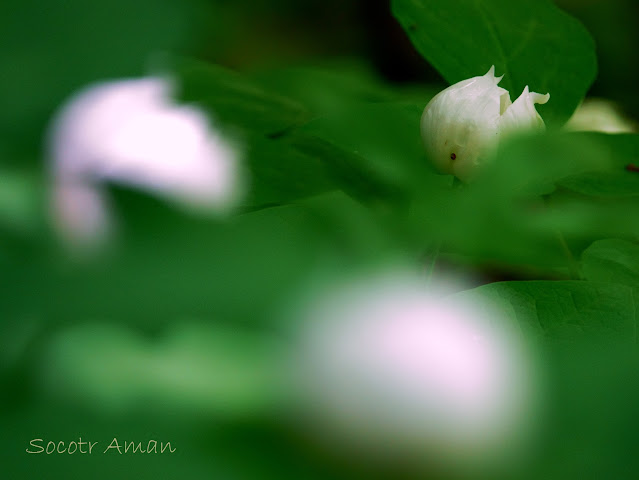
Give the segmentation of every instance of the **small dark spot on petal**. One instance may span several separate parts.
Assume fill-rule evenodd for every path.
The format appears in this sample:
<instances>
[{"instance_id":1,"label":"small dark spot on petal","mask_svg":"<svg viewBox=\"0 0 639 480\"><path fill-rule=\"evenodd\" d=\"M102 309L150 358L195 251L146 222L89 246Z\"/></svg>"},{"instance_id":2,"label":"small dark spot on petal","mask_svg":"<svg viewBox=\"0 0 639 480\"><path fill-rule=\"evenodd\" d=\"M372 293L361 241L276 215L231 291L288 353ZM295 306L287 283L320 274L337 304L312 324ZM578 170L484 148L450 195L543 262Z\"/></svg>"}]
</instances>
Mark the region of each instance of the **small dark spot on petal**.
<instances>
[{"instance_id":1,"label":"small dark spot on petal","mask_svg":"<svg viewBox=\"0 0 639 480\"><path fill-rule=\"evenodd\" d=\"M452 159L450 160L455 160L457 157L455 153L451 153L450 158Z\"/></svg>"}]
</instances>

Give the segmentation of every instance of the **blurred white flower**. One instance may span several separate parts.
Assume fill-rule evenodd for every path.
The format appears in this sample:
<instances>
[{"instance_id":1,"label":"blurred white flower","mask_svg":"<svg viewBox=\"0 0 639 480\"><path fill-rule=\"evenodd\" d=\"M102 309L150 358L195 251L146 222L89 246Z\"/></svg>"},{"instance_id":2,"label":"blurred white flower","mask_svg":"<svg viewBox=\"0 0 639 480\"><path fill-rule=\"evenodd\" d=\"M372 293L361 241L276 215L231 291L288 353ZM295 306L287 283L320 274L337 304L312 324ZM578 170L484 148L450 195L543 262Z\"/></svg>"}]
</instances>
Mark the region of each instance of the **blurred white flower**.
<instances>
[{"instance_id":1,"label":"blurred white flower","mask_svg":"<svg viewBox=\"0 0 639 480\"><path fill-rule=\"evenodd\" d=\"M530 92L527 85L515 103L511 102L509 91L497 86L503 77L495 77L493 65L486 75L471 78L457 83L447 88L435 96L425 107L421 120L421 134L427 151L436 168L443 173L452 174L464 181L470 181L476 173L477 168L485 159L491 148L496 145L500 138L514 131L542 129L546 126L533 105L547 103L551 96Z\"/></svg>"},{"instance_id":2,"label":"blurred white flower","mask_svg":"<svg viewBox=\"0 0 639 480\"><path fill-rule=\"evenodd\" d=\"M52 123L48 146L52 164L54 221L64 236L76 242L92 242L110 232L110 214L100 185L106 181L135 187L166 198L190 210L202 212L224 213L235 205L241 191L237 148L213 129L203 112L194 106L177 104L171 99L172 85L166 78L148 78L113 81L91 86L75 95L62 107Z\"/></svg>"},{"instance_id":3,"label":"blurred white flower","mask_svg":"<svg viewBox=\"0 0 639 480\"><path fill-rule=\"evenodd\" d=\"M297 360L299 382L303 385L304 394L321 426L342 435L353 445L376 448L384 453L417 454L418 458L434 458L449 467L460 462L470 464L503 460L500 455L508 455L510 443L522 433L535 388L531 375L532 359L512 325L485 305L467 305L451 302L414 274L392 273L375 278L340 286L331 293L318 295L305 310L303 337Z\"/></svg>"},{"instance_id":4,"label":"blurred white flower","mask_svg":"<svg viewBox=\"0 0 639 480\"><path fill-rule=\"evenodd\" d=\"M571 131L598 131L606 133L635 133L639 131L639 127L636 122L626 117L615 103L606 99L596 98L588 98L579 106L573 115L565 126L565 129Z\"/></svg>"}]
</instances>

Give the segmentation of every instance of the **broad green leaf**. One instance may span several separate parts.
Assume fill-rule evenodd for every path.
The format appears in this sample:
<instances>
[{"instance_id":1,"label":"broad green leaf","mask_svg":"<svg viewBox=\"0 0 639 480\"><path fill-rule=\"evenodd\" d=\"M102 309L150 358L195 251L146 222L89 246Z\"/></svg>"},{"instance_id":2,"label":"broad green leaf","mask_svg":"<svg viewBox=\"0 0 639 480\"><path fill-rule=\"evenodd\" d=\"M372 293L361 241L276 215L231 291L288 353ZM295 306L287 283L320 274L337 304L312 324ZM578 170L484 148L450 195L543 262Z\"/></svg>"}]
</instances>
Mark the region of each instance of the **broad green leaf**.
<instances>
[{"instance_id":1,"label":"broad green leaf","mask_svg":"<svg viewBox=\"0 0 639 480\"><path fill-rule=\"evenodd\" d=\"M232 137L242 154L249 185L246 199L242 202L245 208L252 209L289 203L293 200L318 194L334 189L334 182L328 177L321 159L305 155L293 147L288 139L288 132L308 119L310 115L302 105L282 95L265 90L258 82L220 66L188 60L178 60L174 68L179 82L179 101L194 103L206 110L215 126L219 126Z\"/></svg>"},{"instance_id":2,"label":"broad green leaf","mask_svg":"<svg viewBox=\"0 0 639 480\"><path fill-rule=\"evenodd\" d=\"M344 111L345 106L356 106L366 103L401 101L413 101L424 105L438 92L432 87L421 85L392 87L381 80L369 66L354 59L320 66L290 67L257 72L251 76L266 88L296 100L313 112L319 114L338 114Z\"/></svg>"},{"instance_id":3,"label":"broad green leaf","mask_svg":"<svg viewBox=\"0 0 639 480\"><path fill-rule=\"evenodd\" d=\"M546 134L513 138L501 145L495 157L483 170L475 182L450 190L425 189L416 195L410 222L427 235L438 236L443 245L443 252L468 256L481 263L509 266L543 275L540 270L550 273L565 275L574 268L571 253L564 244L563 234L578 236L597 234L603 220L610 219L610 210L586 201L574 204L545 201L544 196L553 191L558 180L572 174L609 168L609 160L599 152L597 143L563 134ZM618 228L615 222L602 224L607 228Z\"/></svg>"},{"instance_id":4,"label":"broad green leaf","mask_svg":"<svg viewBox=\"0 0 639 480\"><path fill-rule=\"evenodd\" d=\"M620 168L614 171L590 172L564 178L557 184L560 186L569 190L582 194L595 197L635 197L639 196L639 172L630 171Z\"/></svg>"},{"instance_id":5,"label":"broad green leaf","mask_svg":"<svg viewBox=\"0 0 639 480\"><path fill-rule=\"evenodd\" d=\"M0 136L24 152L40 154L40 140L47 122L56 108L75 91L93 82L144 75L150 58L155 52L187 47L191 42L195 27L190 21L195 10L194 2L168 2L164 0L142 0L134 2L123 0L88 2L81 0L70 0L44 3L38 0L3 0L0 6L0 56L6 67L0 77L0 101L3 111L0 121Z\"/></svg>"},{"instance_id":6,"label":"broad green leaf","mask_svg":"<svg viewBox=\"0 0 639 480\"><path fill-rule=\"evenodd\" d=\"M300 151L288 137L273 139L266 138L260 135L251 135L245 145L245 167L248 171L249 177L249 185L247 197L241 204L248 209L256 209L268 206L287 204L297 199L308 197L336 189L336 184L327 171L323 158L310 155Z\"/></svg>"},{"instance_id":7,"label":"broad green leaf","mask_svg":"<svg viewBox=\"0 0 639 480\"><path fill-rule=\"evenodd\" d=\"M420 104L399 102L395 103L382 103L344 107L330 114L314 119L296 131L298 135L296 143L303 151L312 152L326 163L330 171L343 178L342 187L348 191L354 190L379 196L410 197L413 191L427 191L432 188L451 184L452 177L437 175L426 158L419 133L419 123L422 109Z\"/></svg>"},{"instance_id":8,"label":"broad green leaf","mask_svg":"<svg viewBox=\"0 0 639 480\"><path fill-rule=\"evenodd\" d=\"M570 342L579 339L595 340L599 342L611 341L634 345L636 333L636 299L631 288L620 284L577 281L520 281L493 283L454 295L460 299L487 302L507 317L516 321L524 334L562 342Z\"/></svg>"},{"instance_id":9,"label":"broad green leaf","mask_svg":"<svg viewBox=\"0 0 639 480\"><path fill-rule=\"evenodd\" d=\"M74 323L93 319L140 325L152 330L178 318L245 321L256 324L274 322L270 312L291 296L293 291L316 269L328 264L341 265L357 264L382 256L389 246L387 238L391 236L368 210L342 193L336 192L287 205L246 213L224 222L189 217L152 198L124 190L113 190L113 209L120 226L118 242L103 256L80 262L75 259L67 259L49 245L28 256L14 254L10 262L3 263L0 290L11 302L0 303L0 317L9 319L27 316L44 320L43 324Z\"/></svg>"},{"instance_id":10,"label":"broad green leaf","mask_svg":"<svg viewBox=\"0 0 639 480\"><path fill-rule=\"evenodd\" d=\"M115 192L114 210L120 221L120 244L114 253L82 265L54 262L39 267L45 286L41 288L45 315L53 320L72 319L78 320L93 319L117 320L145 325L160 325L179 317L218 319L238 318L262 322L262 314L283 298L316 264L326 238L319 234L317 225L305 209L295 206L275 207L241 215L226 222L214 222L185 216L162 205L152 199L124 191ZM24 285L11 288L25 296L31 291ZM23 271L30 276L36 275L36 269Z\"/></svg>"},{"instance_id":11,"label":"broad green leaf","mask_svg":"<svg viewBox=\"0 0 639 480\"><path fill-rule=\"evenodd\" d=\"M497 75L505 75L500 85L509 90L513 101L520 95L526 85L533 91L552 94L548 105L539 107L539 112L549 124L558 125L567 120L584 96L596 76L596 60L594 42L586 30L578 21L559 9L549 0L392 0L392 10L417 49L451 84L472 77L485 74L491 66L495 64Z\"/></svg>"},{"instance_id":12,"label":"broad green leaf","mask_svg":"<svg viewBox=\"0 0 639 480\"><path fill-rule=\"evenodd\" d=\"M338 186L346 192L363 201L372 202L397 197L402 194L388 180L381 177L378 172L374 170L366 159L358 154L338 147L330 142L318 137L306 135L296 135L291 139L295 148L307 156L313 158L318 162L322 162L325 166L328 173Z\"/></svg>"},{"instance_id":13,"label":"broad green leaf","mask_svg":"<svg viewBox=\"0 0 639 480\"><path fill-rule=\"evenodd\" d=\"M493 283L455 295L456 300L486 302L502 314L519 328L523 337L533 345L534 361L541 365L543 371L546 408L551 417L543 417L546 423L542 441L544 447L533 468L524 478L582 478L594 469L605 476L610 472L621 472L616 462L632 461L633 452L625 446L636 430L638 390L636 353L637 297L630 287L612 283L597 283L581 281L533 281ZM584 452L588 452L594 458L584 466ZM610 438L620 438L611 443Z\"/></svg>"},{"instance_id":14,"label":"broad green leaf","mask_svg":"<svg viewBox=\"0 0 639 480\"><path fill-rule=\"evenodd\" d=\"M598 201L590 196L578 195L563 188L556 190L556 185L562 186L566 178L579 178L617 171L624 173L624 163L614 156L612 148L605 141L613 141L615 137L565 134L548 134L540 136L516 138L502 144L492 164L488 165L476 182L456 192L451 192L449 199L443 201L448 207L445 213L458 222L446 222L443 214L438 215L440 222L436 230L448 234L459 252L489 255L495 260L516 261L539 266L570 266L574 276L577 264L570 258L595 240L612 236L639 235L639 203L634 196L606 201ZM431 209L430 218L437 218L437 210ZM425 197L424 204L428 207L429 198ZM495 226L500 234L495 234Z\"/></svg>"},{"instance_id":15,"label":"broad green leaf","mask_svg":"<svg viewBox=\"0 0 639 480\"><path fill-rule=\"evenodd\" d=\"M583 274L586 279L598 282L606 282L624 284L639 290L639 244L630 241L618 239L606 239L595 242L582 253L582 268Z\"/></svg>"},{"instance_id":16,"label":"broad green leaf","mask_svg":"<svg viewBox=\"0 0 639 480\"><path fill-rule=\"evenodd\" d=\"M634 197L639 196L639 172L633 170L633 166L639 166L639 135L631 134L623 134L615 135L590 132L573 134L574 138L580 142L586 142L596 145L599 155L606 159L607 169L594 172L586 172L569 176L559 181L559 186L580 194L596 197Z\"/></svg>"},{"instance_id":17,"label":"broad green leaf","mask_svg":"<svg viewBox=\"0 0 639 480\"><path fill-rule=\"evenodd\" d=\"M427 171L434 173L434 170L427 161L419 132L421 110L418 106L393 103L383 103L344 108L334 114L317 118L300 129L305 133L313 134L349 151L360 155L368 160L371 168L390 181L397 184L405 184L417 174Z\"/></svg>"},{"instance_id":18,"label":"broad green leaf","mask_svg":"<svg viewBox=\"0 0 639 480\"><path fill-rule=\"evenodd\" d=\"M501 191L516 197L525 194L546 194L554 191L554 186L564 178L580 174L615 169L615 162L611 157L608 146L595 137L553 132L540 135L525 135L507 139L501 143L495 157L482 172L481 182L476 182L487 191Z\"/></svg>"},{"instance_id":19,"label":"broad green leaf","mask_svg":"<svg viewBox=\"0 0 639 480\"><path fill-rule=\"evenodd\" d=\"M315 112L328 113L343 108L344 103L353 104L360 102L376 102L393 100L396 96L393 91L375 76L373 72L359 65L346 64L332 68L310 67L293 67L263 71L253 75L256 81L270 90L295 99Z\"/></svg>"},{"instance_id":20,"label":"broad green leaf","mask_svg":"<svg viewBox=\"0 0 639 480\"><path fill-rule=\"evenodd\" d=\"M202 107L210 114L215 123L220 123L224 126L234 127L244 134L257 133L273 137L280 136L292 127L304 122L308 117L308 113L304 107L293 100L279 94L267 91L256 82L238 73L220 66L192 60L178 60L172 68L177 78L179 87L178 100L185 102L193 102Z\"/></svg>"}]
</instances>

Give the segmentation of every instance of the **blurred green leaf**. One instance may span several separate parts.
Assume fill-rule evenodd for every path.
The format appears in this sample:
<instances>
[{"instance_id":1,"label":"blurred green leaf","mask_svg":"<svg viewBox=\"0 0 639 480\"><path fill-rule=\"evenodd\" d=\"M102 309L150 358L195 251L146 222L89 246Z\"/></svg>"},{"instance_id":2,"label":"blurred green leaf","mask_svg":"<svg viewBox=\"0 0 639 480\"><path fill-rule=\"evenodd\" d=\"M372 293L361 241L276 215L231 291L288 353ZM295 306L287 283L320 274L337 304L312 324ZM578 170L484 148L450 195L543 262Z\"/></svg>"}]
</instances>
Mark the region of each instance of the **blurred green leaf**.
<instances>
[{"instance_id":1,"label":"blurred green leaf","mask_svg":"<svg viewBox=\"0 0 639 480\"><path fill-rule=\"evenodd\" d=\"M427 162L419 131L421 109L416 105L411 105L392 103L381 103L344 108L332 115L320 117L310 122L300 129L305 133L311 134L330 142L349 152L362 156L367 160L370 169L389 182L398 185L413 184L422 181L426 173L435 173L431 165Z\"/></svg>"},{"instance_id":2,"label":"blurred green leaf","mask_svg":"<svg viewBox=\"0 0 639 480\"><path fill-rule=\"evenodd\" d=\"M151 54L168 49L185 47L190 41L189 21L194 12L194 2L175 2L164 0L143 0L132 2L117 0L86 2L82 0L69 0L62 2L43 2L36 0L4 0L0 7L0 53L4 66L0 81L0 102L4 112L0 119L0 135L6 140L31 153L40 153L39 145L45 125L55 108L73 92L91 82L144 74Z\"/></svg>"},{"instance_id":3,"label":"blurred green leaf","mask_svg":"<svg viewBox=\"0 0 639 480\"><path fill-rule=\"evenodd\" d=\"M296 199L312 196L334 189L336 185L329 177L321 159L305 155L293 147L287 136L289 131L309 118L310 114L301 104L277 93L266 90L257 82L248 77L216 65L187 60L177 60L175 68L179 83L178 99L184 102L195 103L206 110L214 125L218 125L235 140L244 155L245 166L249 179L249 193L242 205L248 210L289 203Z\"/></svg>"},{"instance_id":4,"label":"blurred green leaf","mask_svg":"<svg viewBox=\"0 0 639 480\"><path fill-rule=\"evenodd\" d=\"M306 66L282 68L260 71L251 76L268 89L296 100L314 113L323 115L338 114L347 108L360 106L364 104L387 102L414 102L420 105L422 109L437 92L434 87L422 85L391 85L386 83L367 65L357 59L349 59L318 66Z\"/></svg>"},{"instance_id":5,"label":"blurred green leaf","mask_svg":"<svg viewBox=\"0 0 639 480\"><path fill-rule=\"evenodd\" d=\"M512 97L517 97L527 84L532 91L551 94L551 101L538 109L543 117L549 124L558 125L565 122L578 105L593 81L597 70L594 42L586 30L578 21L559 9L549 0L426 0L392 0L392 10L419 52L452 84L471 77L485 74L492 64L496 66L496 73L505 75L500 85L510 91Z\"/></svg>"},{"instance_id":6,"label":"blurred green leaf","mask_svg":"<svg viewBox=\"0 0 639 480\"><path fill-rule=\"evenodd\" d=\"M290 203L295 200L319 194L336 189L336 183L331 177L326 168L326 163L322 157L306 154L298 149L288 138L269 139L258 135L252 135L245 146L247 150L245 160L249 175L249 190L247 198L242 202L243 206L248 209L257 209L265 207Z\"/></svg>"},{"instance_id":7,"label":"blurred green leaf","mask_svg":"<svg viewBox=\"0 0 639 480\"><path fill-rule=\"evenodd\" d=\"M256 81L270 90L295 99L301 104L307 106L311 111L319 113L330 113L336 110L342 110L345 104L355 104L363 102L371 102L390 101L396 98L397 94L390 87L386 85L369 69L352 62L330 68L314 66L302 67L292 67L268 70L259 72L253 75Z\"/></svg>"},{"instance_id":8,"label":"blurred green leaf","mask_svg":"<svg viewBox=\"0 0 639 480\"><path fill-rule=\"evenodd\" d=\"M37 175L33 172L4 168L0 165L0 231L9 231L20 234L33 233L43 223L43 214L41 205L43 185Z\"/></svg>"},{"instance_id":9,"label":"blurred green leaf","mask_svg":"<svg viewBox=\"0 0 639 480\"><path fill-rule=\"evenodd\" d=\"M285 96L265 90L258 83L243 75L218 65L191 60L178 59L173 61L172 69L178 80L178 100L185 102L195 102L210 114L215 123L220 123L224 126L234 127L244 134L257 133L271 137L278 137L292 127L305 121L309 114L303 106Z\"/></svg>"},{"instance_id":10,"label":"blurred green leaf","mask_svg":"<svg viewBox=\"0 0 639 480\"><path fill-rule=\"evenodd\" d=\"M340 148L328 141L314 136L295 135L292 140L293 144L297 150L325 165L327 172L340 188L360 200L370 204L394 198L402 193L386 179L379 175L365 158L355 153Z\"/></svg>"},{"instance_id":11,"label":"blurred green leaf","mask_svg":"<svg viewBox=\"0 0 639 480\"><path fill-rule=\"evenodd\" d=\"M639 196L639 174L636 172L629 172L620 168L615 171L591 172L581 174L567 177L558 182L558 186L586 195L600 197L630 197Z\"/></svg>"},{"instance_id":12,"label":"blurred green leaf","mask_svg":"<svg viewBox=\"0 0 639 480\"><path fill-rule=\"evenodd\" d=\"M252 414L270 406L284 388L279 375L282 371L279 362L279 343L267 333L216 322L210 319L205 323L181 319L156 338L145 338L126 326L94 323L83 324L57 333L47 342L41 365L42 388L48 395L82 405L98 413L130 413L142 410L159 414L171 414L194 420L196 416L213 417L219 415L230 416Z\"/></svg>"},{"instance_id":13,"label":"blurred green leaf","mask_svg":"<svg viewBox=\"0 0 639 480\"><path fill-rule=\"evenodd\" d=\"M293 141L297 148L321 160L343 189L365 200L409 200L413 191L428 191L433 188L448 186L452 183L452 177L437 174L425 157L419 133L419 122L422 107L411 102L393 102L343 107L338 111L316 118L298 129L293 136Z\"/></svg>"},{"instance_id":14,"label":"blurred green leaf","mask_svg":"<svg viewBox=\"0 0 639 480\"><path fill-rule=\"evenodd\" d=\"M596 197L633 197L639 195L639 172L630 171L626 168L639 162L639 135L629 134L614 135L590 132L573 134L577 141L596 145L599 155L607 160L608 166L605 170L601 169L595 172L586 172L569 176L560 180L558 186L585 195Z\"/></svg>"},{"instance_id":15,"label":"blurred green leaf","mask_svg":"<svg viewBox=\"0 0 639 480\"><path fill-rule=\"evenodd\" d=\"M274 207L240 215L227 221L214 221L186 216L155 199L125 190L114 190L114 213L119 219L120 232L117 243L101 256L90 259L64 258L60 250L49 247L23 258L19 256L5 266L2 281L2 293L13 300L6 305L0 304L0 315L8 319L25 312L51 326L93 320L104 320L137 325L154 330L180 317L216 319L262 325L277 321L272 315L314 271L330 264L348 266L380 257L390 245L391 232L387 232L367 209L342 193L334 192L284 206Z\"/></svg>"},{"instance_id":16,"label":"blurred green leaf","mask_svg":"<svg viewBox=\"0 0 639 480\"><path fill-rule=\"evenodd\" d=\"M596 171L610 167L610 163L597 143L564 134L547 134L512 138L501 145L493 160L487 163L474 183L451 189L417 189L409 221L426 236L439 238L443 245L443 252L470 256L477 260L500 265L514 265L540 274L539 268L550 273L565 275L572 269L573 261L563 239L563 234L581 236L599 233L600 224L610 213L606 207L588 202L573 204L547 201L546 196L555 190L555 184L564 177L581 172Z\"/></svg>"},{"instance_id":17,"label":"blurred green leaf","mask_svg":"<svg viewBox=\"0 0 639 480\"><path fill-rule=\"evenodd\" d=\"M618 283L639 289L639 245L633 242L619 239L606 239L595 242L582 253L582 268L584 277L590 281Z\"/></svg>"},{"instance_id":18,"label":"blurred green leaf","mask_svg":"<svg viewBox=\"0 0 639 480\"><path fill-rule=\"evenodd\" d=\"M525 335L530 335L564 343L569 343L581 339L594 340L599 343L611 341L634 345L636 339L637 315L637 302L632 289L624 285L609 283L599 283L580 281L520 281L494 283L456 294L455 298L485 302L501 311L508 318L516 320Z\"/></svg>"}]
</instances>

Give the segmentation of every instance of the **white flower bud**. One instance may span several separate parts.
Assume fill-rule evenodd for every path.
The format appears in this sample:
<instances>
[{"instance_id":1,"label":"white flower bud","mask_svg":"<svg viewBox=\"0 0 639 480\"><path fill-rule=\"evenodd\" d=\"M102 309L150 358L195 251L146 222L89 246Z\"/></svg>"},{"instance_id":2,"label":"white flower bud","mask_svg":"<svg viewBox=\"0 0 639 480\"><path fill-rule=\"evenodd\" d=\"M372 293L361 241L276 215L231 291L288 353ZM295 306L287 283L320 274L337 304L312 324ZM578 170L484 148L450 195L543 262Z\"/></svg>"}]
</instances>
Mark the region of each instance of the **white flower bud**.
<instances>
[{"instance_id":1,"label":"white flower bud","mask_svg":"<svg viewBox=\"0 0 639 480\"><path fill-rule=\"evenodd\" d=\"M503 77L495 77L494 66L483 76L478 76L457 83L447 88L435 96L425 108L421 120L421 133L427 151L436 168L443 173L452 174L464 181L472 179L478 166L483 162L491 148L495 146L500 138L513 131L529 129L545 129L544 122L535 109L534 104L545 104L550 99L550 94L543 95L529 91L528 85L513 104L508 91L498 86Z\"/></svg>"}]
</instances>

